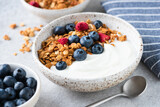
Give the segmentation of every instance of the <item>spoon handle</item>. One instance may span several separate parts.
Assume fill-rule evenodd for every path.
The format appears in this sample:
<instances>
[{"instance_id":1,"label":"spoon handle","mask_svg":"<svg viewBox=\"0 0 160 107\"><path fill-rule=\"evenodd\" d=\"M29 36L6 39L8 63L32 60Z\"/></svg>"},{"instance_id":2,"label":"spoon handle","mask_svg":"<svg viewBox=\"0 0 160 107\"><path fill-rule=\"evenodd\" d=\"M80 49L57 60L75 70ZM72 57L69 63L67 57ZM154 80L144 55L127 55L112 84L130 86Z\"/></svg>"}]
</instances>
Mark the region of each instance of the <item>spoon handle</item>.
<instances>
[{"instance_id":1,"label":"spoon handle","mask_svg":"<svg viewBox=\"0 0 160 107\"><path fill-rule=\"evenodd\" d=\"M119 93L121 94L118 94L111 96L107 98L102 99L98 101L86 106L87 107L96 107L112 99L116 97L123 96L127 96L123 93Z\"/></svg>"}]
</instances>

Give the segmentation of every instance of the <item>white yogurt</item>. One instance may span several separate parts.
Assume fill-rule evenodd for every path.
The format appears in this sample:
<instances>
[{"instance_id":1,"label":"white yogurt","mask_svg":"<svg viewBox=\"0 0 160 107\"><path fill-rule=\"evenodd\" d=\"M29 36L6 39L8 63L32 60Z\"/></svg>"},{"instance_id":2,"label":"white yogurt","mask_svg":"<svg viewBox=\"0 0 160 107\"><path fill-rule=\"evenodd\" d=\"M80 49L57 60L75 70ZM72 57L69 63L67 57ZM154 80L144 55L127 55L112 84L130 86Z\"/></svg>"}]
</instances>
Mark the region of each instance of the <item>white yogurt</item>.
<instances>
[{"instance_id":1,"label":"white yogurt","mask_svg":"<svg viewBox=\"0 0 160 107\"><path fill-rule=\"evenodd\" d=\"M88 79L97 78L99 77L111 75L121 71L124 69L134 61L136 57L137 53L135 48L131 42L127 40L127 41L122 42L116 41L112 44L115 44L115 47L109 44L105 44L104 47L104 52L101 54L96 54L91 55L87 54L87 56L86 60L82 61L74 61L71 66L69 66L64 70L59 71L53 66L52 65L51 70L57 74L61 74L60 75L78 79L79 78L84 79Z\"/></svg>"}]
</instances>

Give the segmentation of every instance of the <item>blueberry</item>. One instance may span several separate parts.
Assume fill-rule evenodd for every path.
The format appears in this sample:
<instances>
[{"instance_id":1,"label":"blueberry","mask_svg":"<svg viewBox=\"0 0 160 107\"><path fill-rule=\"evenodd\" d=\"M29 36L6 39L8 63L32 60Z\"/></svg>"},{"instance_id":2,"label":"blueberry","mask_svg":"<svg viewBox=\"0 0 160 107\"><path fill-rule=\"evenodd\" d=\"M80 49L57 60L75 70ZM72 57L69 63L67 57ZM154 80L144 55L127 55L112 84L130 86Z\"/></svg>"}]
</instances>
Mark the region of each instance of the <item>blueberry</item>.
<instances>
[{"instance_id":1,"label":"blueberry","mask_svg":"<svg viewBox=\"0 0 160 107\"><path fill-rule=\"evenodd\" d=\"M57 26L53 29L53 33L56 35L62 35L66 33L65 30L65 28L61 26Z\"/></svg>"},{"instance_id":2,"label":"blueberry","mask_svg":"<svg viewBox=\"0 0 160 107\"><path fill-rule=\"evenodd\" d=\"M26 81L26 85L31 88L35 88L37 84L37 82L33 77L29 77Z\"/></svg>"},{"instance_id":3,"label":"blueberry","mask_svg":"<svg viewBox=\"0 0 160 107\"><path fill-rule=\"evenodd\" d=\"M21 68L16 68L18 69L15 69L13 73L13 78L14 76L17 80L22 81L24 78L25 80L26 74L25 70Z\"/></svg>"},{"instance_id":4,"label":"blueberry","mask_svg":"<svg viewBox=\"0 0 160 107\"><path fill-rule=\"evenodd\" d=\"M87 36L83 36L80 40L80 43L81 45L87 47L85 48L89 48L93 43L93 39L91 37Z\"/></svg>"},{"instance_id":5,"label":"blueberry","mask_svg":"<svg viewBox=\"0 0 160 107\"><path fill-rule=\"evenodd\" d=\"M73 58L74 57L76 61L82 61L86 59L87 55L86 51L85 51L82 49L76 49L73 54Z\"/></svg>"},{"instance_id":6,"label":"blueberry","mask_svg":"<svg viewBox=\"0 0 160 107\"><path fill-rule=\"evenodd\" d=\"M19 91L24 88L24 84L21 82L16 82L14 85L14 89L17 91Z\"/></svg>"},{"instance_id":7,"label":"blueberry","mask_svg":"<svg viewBox=\"0 0 160 107\"><path fill-rule=\"evenodd\" d=\"M3 82L1 78L0 81L0 88L4 88Z\"/></svg>"},{"instance_id":8,"label":"blueberry","mask_svg":"<svg viewBox=\"0 0 160 107\"><path fill-rule=\"evenodd\" d=\"M99 20L96 20L94 23L94 24L97 30L99 28L104 24Z\"/></svg>"},{"instance_id":9,"label":"blueberry","mask_svg":"<svg viewBox=\"0 0 160 107\"><path fill-rule=\"evenodd\" d=\"M16 91L11 87L9 87L4 90L9 94L8 99L11 100L15 98L16 96Z\"/></svg>"},{"instance_id":10,"label":"blueberry","mask_svg":"<svg viewBox=\"0 0 160 107\"><path fill-rule=\"evenodd\" d=\"M70 23L66 25L65 28L67 33L71 32L69 31L74 31L75 25L74 23Z\"/></svg>"},{"instance_id":11,"label":"blueberry","mask_svg":"<svg viewBox=\"0 0 160 107\"><path fill-rule=\"evenodd\" d=\"M11 68L8 64L4 64L0 66L0 77L4 77L11 74Z\"/></svg>"},{"instance_id":12,"label":"blueberry","mask_svg":"<svg viewBox=\"0 0 160 107\"><path fill-rule=\"evenodd\" d=\"M19 93L19 98L24 98L22 99L28 100L33 96L33 92L31 88L27 87L23 88Z\"/></svg>"},{"instance_id":13,"label":"blueberry","mask_svg":"<svg viewBox=\"0 0 160 107\"><path fill-rule=\"evenodd\" d=\"M81 40L80 39L77 35L72 35L70 36L69 36L68 40L70 45L72 43L77 43Z\"/></svg>"},{"instance_id":14,"label":"blueberry","mask_svg":"<svg viewBox=\"0 0 160 107\"><path fill-rule=\"evenodd\" d=\"M8 94L4 89L0 89L0 101L3 100L7 99L9 95Z\"/></svg>"},{"instance_id":15,"label":"blueberry","mask_svg":"<svg viewBox=\"0 0 160 107\"><path fill-rule=\"evenodd\" d=\"M16 81L16 79L14 77L10 76L6 76L3 81L4 85L8 87L13 87Z\"/></svg>"},{"instance_id":16,"label":"blueberry","mask_svg":"<svg viewBox=\"0 0 160 107\"><path fill-rule=\"evenodd\" d=\"M36 88L34 88L33 90L32 88L33 96L36 90Z\"/></svg>"},{"instance_id":17,"label":"blueberry","mask_svg":"<svg viewBox=\"0 0 160 107\"><path fill-rule=\"evenodd\" d=\"M92 38L94 41L98 41L99 39L99 34L97 32L93 31L91 32L90 32L88 36Z\"/></svg>"},{"instance_id":18,"label":"blueberry","mask_svg":"<svg viewBox=\"0 0 160 107\"><path fill-rule=\"evenodd\" d=\"M60 61L56 63L56 69L61 70L63 70L67 68L67 66L66 62L62 61Z\"/></svg>"},{"instance_id":19,"label":"blueberry","mask_svg":"<svg viewBox=\"0 0 160 107\"><path fill-rule=\"evenodd\" d=\"M14 102L12 101L7 101L4 103L4 107L16 107Z\"/></svg>"},{"instance_id":20,"label":"blueberry","mask_svg":"<svg viewBox=\"0 0 160 107\"><path fill-rule=\"evenodd\" d=\"M18 106L19 106L25 103L27 101L25 99L19 98L21 99L17 99L16 104Z\"/></svg>"},{"instance_id":21,"label":"blueberry","mask_svg":"<svg viewBox=\"0 0 160 107\"><path fill-rule=\"evenodd\" d=\"M104 50L105 49L101 46L103 45L98 44L94 44L96 45L92 46L91 50L93 54L101 54Z\"/></svg>"},{"instance_id":22,"label":"blueberry","mask_svg":"<svg viewBox=\"0 0 160 107\"><path fill-rule=\"evenodd\" d=\"M15 103L15 105L18 99L13 99L15 100L11 100Z\"/></svg>"}]
</instances>

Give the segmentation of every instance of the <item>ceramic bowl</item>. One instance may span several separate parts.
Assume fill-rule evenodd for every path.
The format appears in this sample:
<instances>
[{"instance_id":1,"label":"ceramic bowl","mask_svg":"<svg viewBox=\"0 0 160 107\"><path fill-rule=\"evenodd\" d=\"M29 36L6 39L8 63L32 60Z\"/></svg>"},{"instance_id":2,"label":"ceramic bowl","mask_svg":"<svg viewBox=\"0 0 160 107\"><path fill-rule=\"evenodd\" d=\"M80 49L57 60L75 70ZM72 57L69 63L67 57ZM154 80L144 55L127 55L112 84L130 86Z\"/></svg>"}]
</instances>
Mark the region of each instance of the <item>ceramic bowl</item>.
<instances>
[{"instance_id":1,"label":"ceramic bowl","mask_svg":"<svg viewBox=\"0 0 160 107\"><path fill-rule=\"evenodd\" d=\"M37 73L36 73L31 69L28 67L21 64L11 63L6 63L10 65L12 71L13 71L17 68L23 68L25 70L27 75L25 76L28 77L34 77L37 81L37 87L34 95L25 103L17 107L34 107L38 100L40 95L40 91L41 85L40 79Z\"/></svg>"},{"instance_id":2,"label":"ceramic bowl","mask_svg":"<svg viewBox=\"0 0 160 107\"><path fill-rule=\"evenodd\" d=\"M142 54L143 49L143 45L141 37L137 30L131 25L125 21L117 17L114 17L114 16L102 13L75 13L77 14L73 14L62 17L55 20L50 23L43 28L36 37L33 46L33 56L36 62L40 67L40 70L48 79L57 84L63 86L72 90L83 92L92 92L96 91L103 90L116 85L124 80L129 76L130 76L137 66L140 61ZM104 23L110 28L114 30L116 30L122 32L122 34L126 34L128 36L127 37L131 38L131 42L133 42L135 46L137 53L137 54L134 61L130 65L126 65L126 67L124 70L120 71L119 72L112 75L105 76L105 75L99 78L86 79L82 79L79 77L78 79L74 78L70 78L70 77L58 74L58 72L53 71L44 66L39 60L38 58L37 49L38 51L41 47L41 45L42 41L46 40L48 37L52 35L53 28L58 25L62 26L68 23L74 22L75 20L79 21L83 21L88 19L91 19L91 21L100 20ZM72 66L71 64L70 68Z\"/></svg>"},{"instance_id":3,"label":"ceramic bowl","mask_svg":"<svg viewBox=\"0 0 160 107\"><path fill-rule=\"evenodd\" d=\"M90 0L86 0L80 4L77 5L70 8L62 9L52 10L37 8L28 4L25 0L21 0L21 2L25 8L35 15L39 16L40 17L46 21L52 21L52 20L62 16L74 13L80 12L84 10L88 4L89 4Z\"/></svg>"}]
</instances>

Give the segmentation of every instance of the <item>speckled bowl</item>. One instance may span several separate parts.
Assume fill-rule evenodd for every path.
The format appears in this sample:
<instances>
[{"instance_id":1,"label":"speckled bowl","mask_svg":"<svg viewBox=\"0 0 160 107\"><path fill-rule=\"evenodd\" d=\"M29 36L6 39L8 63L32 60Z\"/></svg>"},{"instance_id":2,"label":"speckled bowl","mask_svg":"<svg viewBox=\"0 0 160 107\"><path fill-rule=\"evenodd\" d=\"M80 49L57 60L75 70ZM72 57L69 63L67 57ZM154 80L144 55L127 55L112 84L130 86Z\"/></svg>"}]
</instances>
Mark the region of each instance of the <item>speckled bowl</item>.
<instances>
[{"instance_id":1,"label":"speckled bowl","mask_svg":"<svg viewBox=\"0 0 160 107\"><path fill-rule=\"evenodd\" d=\"M37 73L36 73L31 69L28 67L21 64L13 63L0 63L0 65L5 64L9 64L11 68L12 72L13 71L17 68L23 68L26 72L27 76L26 74L26 77L34 77L37 81L37 87L35 93L28 101L23 104L17 107L34 107L38 100L40 95L41 86L41 82L39 77Z\"/></svg>"},{"instance_id":2,"label":"speckled bowl","mask_svg":"<svg viewBox=\"0 0 160 107\"><path fill-rule=\"evenodd\" d=\"M125 21L121 19L107 14L99 13L75 13L77 14L73 14L62 17L55 20L50 23L43 28L36 37L33 46L33 56L36 62L40 67L40 70L48 79L57 84L63 86L72 90L83 92L92 92L96 91L103 90L116 85L124 80L129 76L130 76L137 66L141 58L143 49L143 45L141 37L137 30L131 25ZM41 46L42 41L46 40L52 33L53 28L58 25L64 25L68 23L73 22L76 20L80 21L87 20L87 19L91 19L93 21L98 20L96 19L100 20L108 26L109 28L120 31L121 32L124 34L126 34L128 38L131 38L131 42L133 42L135 46L137 53L135 59L131 65L126 65L126 67L124 70L120 71L119 72L112 75L107 76L103 75L101 78L83 79L75 79L60 75L54 71L51 70L46 67L40 62L38 58L37 51L38 50L42 47ZM69 66L72 67L72 66L73 65Z\"/></svg>"},{"instance_id":3,"label":"speckled bowl","mask_svg":"<svg viewBox=\"0 0 160 107\"><path fill-rule=\"evenodd\" d=\"M89 4L90 0L86 0L82 3L77 5L70 8L61 9L57 10L59 9L55 10L57 9L53 10L43 9L32 6L28 4L25 0L21 0L21 2L25 8L35 15L39 16L40 17L46 21L52 21L52 20L62 16L74 13L80 12L84 10L88 4Z\"/></svg>"}]
</instances>

